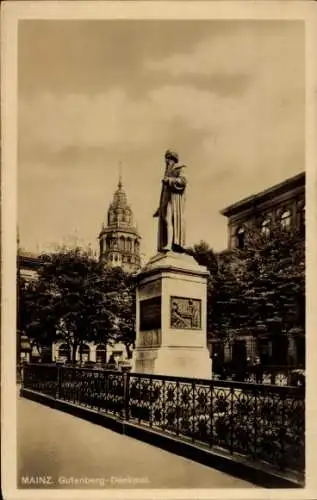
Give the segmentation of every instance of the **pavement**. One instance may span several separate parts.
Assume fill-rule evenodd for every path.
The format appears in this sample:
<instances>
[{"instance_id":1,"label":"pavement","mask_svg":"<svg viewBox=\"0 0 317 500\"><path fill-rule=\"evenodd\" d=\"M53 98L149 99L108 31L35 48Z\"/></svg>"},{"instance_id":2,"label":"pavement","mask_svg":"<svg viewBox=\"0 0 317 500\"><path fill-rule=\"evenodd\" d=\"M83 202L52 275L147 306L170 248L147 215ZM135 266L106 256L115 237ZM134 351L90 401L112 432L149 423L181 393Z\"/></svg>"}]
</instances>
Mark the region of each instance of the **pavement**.
<instances>
[{"instance_id":1,"label":"pavement","mask_svg":"<svg viewBox=\"0 0 317 500\"><path fill-rule=\"evenodd\" d=\"M127 488L132 489L147 488L152 489L163 488L167 489L178 488L182 489L199 488L256 488L253 484L233 477L229 475L135 439L122 435L92 423L32 401L18 397L18 488L89 489L111 488L120 489Z\"/></svg>"}]
</instances>

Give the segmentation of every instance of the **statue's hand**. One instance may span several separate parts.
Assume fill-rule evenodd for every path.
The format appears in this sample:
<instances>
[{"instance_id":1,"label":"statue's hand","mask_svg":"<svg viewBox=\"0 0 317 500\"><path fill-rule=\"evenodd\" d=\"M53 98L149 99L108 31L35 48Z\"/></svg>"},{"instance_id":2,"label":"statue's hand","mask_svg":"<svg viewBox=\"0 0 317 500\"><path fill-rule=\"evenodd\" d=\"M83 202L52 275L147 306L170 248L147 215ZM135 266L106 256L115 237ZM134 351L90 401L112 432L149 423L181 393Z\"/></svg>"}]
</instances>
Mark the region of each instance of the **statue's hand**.
<instances>
[{"instance_id":1,"label":"statue's hand","mask_svg":"<svg viewBox=\"0 0 317 500\"><path fill-rule=\"evenodd\" d=\"M153 215L154 219L156 217L159 217L159 209L157 209Z\"/></svg>"}]
</instances>

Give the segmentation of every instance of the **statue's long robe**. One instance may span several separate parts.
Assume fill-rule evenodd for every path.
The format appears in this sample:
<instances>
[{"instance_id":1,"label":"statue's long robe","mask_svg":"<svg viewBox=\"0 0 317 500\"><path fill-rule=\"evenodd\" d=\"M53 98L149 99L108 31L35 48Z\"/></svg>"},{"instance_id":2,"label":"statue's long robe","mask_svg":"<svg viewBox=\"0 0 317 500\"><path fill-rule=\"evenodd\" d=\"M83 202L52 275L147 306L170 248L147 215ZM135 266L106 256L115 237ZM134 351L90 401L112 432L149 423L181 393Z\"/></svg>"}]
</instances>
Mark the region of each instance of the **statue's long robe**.
<instances>
[{"instance_id":1,"label":"statue's long robe","mask_svg":"<svg viewBox=\"0 0 317 500\"><path fill-rule=\"evenodd\" d=\"M185 223L184 219L185 199L185 190L187 182L185 176L181 173L177 177L177 173L179 170L179 165L178 168L173 168L165 177L167 180L167 184L163 184L158 215L159 219L158 236L158 251L168 248L171 249L180 248L184 248L185 244Z\"/></svg>"}]
</instances>

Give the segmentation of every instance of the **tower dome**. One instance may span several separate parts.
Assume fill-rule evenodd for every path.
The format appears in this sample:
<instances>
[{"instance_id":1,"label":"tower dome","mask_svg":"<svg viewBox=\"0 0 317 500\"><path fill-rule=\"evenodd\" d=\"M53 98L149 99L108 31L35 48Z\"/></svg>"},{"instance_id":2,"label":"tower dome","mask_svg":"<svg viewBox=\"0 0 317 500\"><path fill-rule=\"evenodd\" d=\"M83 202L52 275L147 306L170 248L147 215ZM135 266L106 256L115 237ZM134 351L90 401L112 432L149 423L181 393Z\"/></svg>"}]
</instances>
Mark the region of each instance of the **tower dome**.
<instances>
[{"instance_id":1,"label":"tower dome","mask_svg":"<svg viewBox=\"0 0 317 500\"><path fill-rule=\"evenodd\" d=\"M117 188L113 195L113 199L109 206L107 214L107 223L103 224L101 232L99 236L100 250L100 259L104 264L112 267L116 266L121 267L125 270L133 272L138 270L141 264L140 257L140 236L137 230L134 219L133 211L128 203L127 196L123 188L122 179L120 175Z\"/></svg>"}]
</instances>

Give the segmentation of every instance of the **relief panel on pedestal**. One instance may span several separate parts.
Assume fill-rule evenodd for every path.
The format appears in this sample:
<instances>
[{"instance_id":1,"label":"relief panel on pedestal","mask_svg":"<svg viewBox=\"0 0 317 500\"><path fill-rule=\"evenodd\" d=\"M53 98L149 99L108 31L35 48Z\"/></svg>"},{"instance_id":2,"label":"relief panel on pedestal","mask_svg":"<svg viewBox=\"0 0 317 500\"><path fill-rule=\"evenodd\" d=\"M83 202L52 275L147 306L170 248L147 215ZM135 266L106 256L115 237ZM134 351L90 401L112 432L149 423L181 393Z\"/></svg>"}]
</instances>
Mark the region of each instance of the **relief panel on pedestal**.
<instances>
[{"instance_id":1,"label":"relief panel on pedestal","mask_svg":"<svg viewBox=\"0 0 317 500\"><path fill-rule=\"evenodd\" d=\"M172 296L170 299L170 327L174 329L195 330L201 330L201 299L196 299L188 298Z\"/></svg>"}]
</instances>

